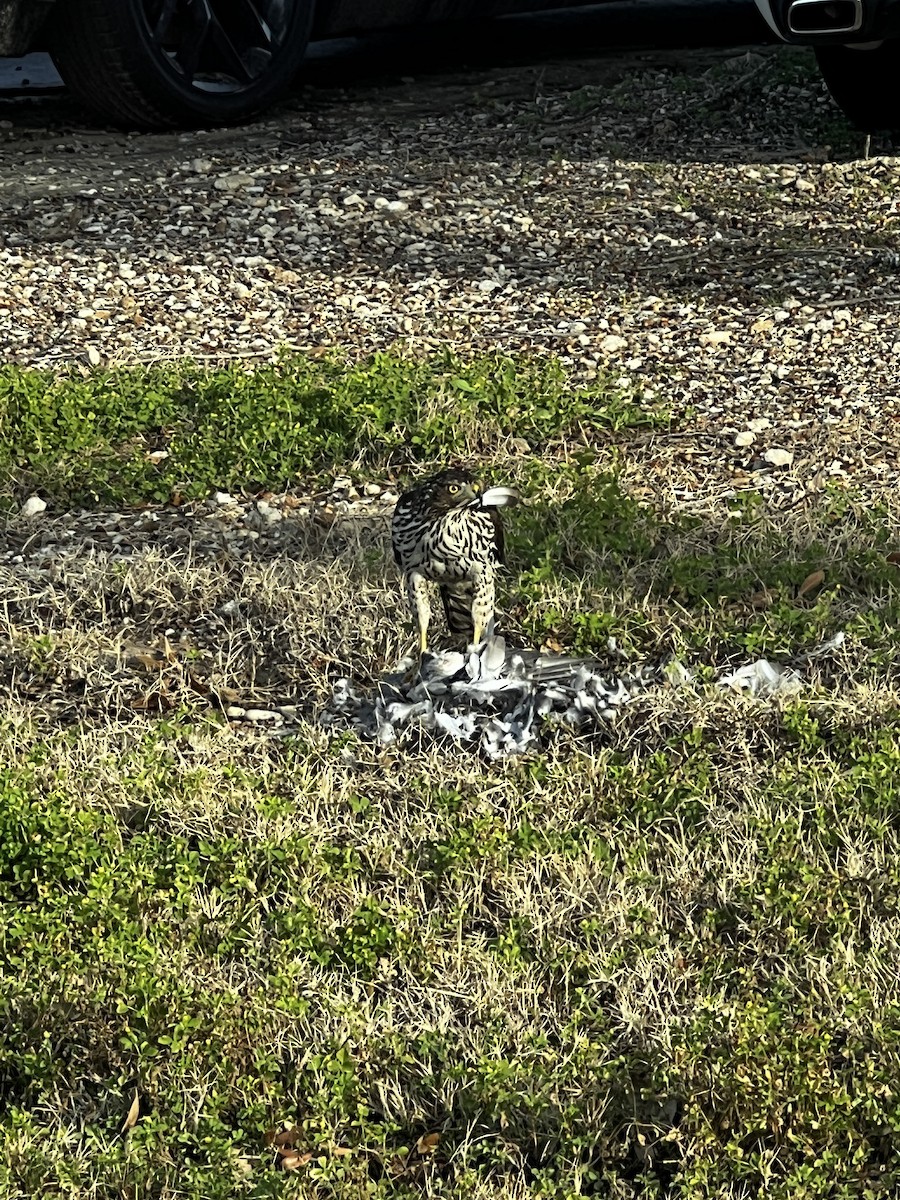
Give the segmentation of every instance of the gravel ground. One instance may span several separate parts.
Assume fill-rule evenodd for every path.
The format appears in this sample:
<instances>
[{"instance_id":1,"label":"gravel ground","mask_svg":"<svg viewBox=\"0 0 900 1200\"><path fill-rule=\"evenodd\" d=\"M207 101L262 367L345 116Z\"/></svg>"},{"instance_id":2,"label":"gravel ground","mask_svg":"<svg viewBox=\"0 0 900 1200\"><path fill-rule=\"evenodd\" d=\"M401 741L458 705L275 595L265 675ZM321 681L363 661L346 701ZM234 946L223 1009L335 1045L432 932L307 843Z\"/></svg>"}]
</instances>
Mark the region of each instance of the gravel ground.
<instances>
[{"instance_id":1,"label":"gravel ground","mask_svg":"<svg viewBox=\"0 0 900 1200\"><path fill-rule=\"evenodd\" d=\"M21 364L54 365L73 359L103 363L177 357L267 356L281 343L307 349L338 344L359 353L394 344L553 350L569 357L574 373L587 377L608 357L662 390L677 409L700 408L712 419L844 420L852 412L883 415L893 398L899 263L894 226L898 168L894 158L859 159L864 141L850 134L827 98L807 56L779 48L638 54L487 70L353 90L309 90L257 126L231 131L136 137L72 127L60 101L9 107L0 142L7 167L0 182L0 353Z\"/></svg>"}]
</instances>

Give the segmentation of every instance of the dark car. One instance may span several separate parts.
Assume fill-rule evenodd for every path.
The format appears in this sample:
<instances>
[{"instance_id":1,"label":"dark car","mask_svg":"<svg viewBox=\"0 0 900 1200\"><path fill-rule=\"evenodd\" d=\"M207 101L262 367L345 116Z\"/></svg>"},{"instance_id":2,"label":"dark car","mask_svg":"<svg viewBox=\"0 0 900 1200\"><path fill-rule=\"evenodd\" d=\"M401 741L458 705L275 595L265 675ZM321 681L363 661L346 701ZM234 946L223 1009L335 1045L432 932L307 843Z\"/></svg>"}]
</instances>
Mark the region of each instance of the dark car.
<instances>
[{"instance_id":1,"label":"dark car","mask_svg":"<svg viewBox=\"0 0 900 1200\"><path fill-rule=\"evenodd\" d=\"M287 89L296 73L311 37L328 37L414 23L499 14L516 9L508 0L321 0L0 0L0 56L20 55L36 49L48 50L69 89L94 111L120 125L137 128L208 125L240 120L265 108Z\"/></svg>"},{"instance_id":2,"label":"dark car","mask_svg":"<svg viewBox=\"0 0 900 1200\"><path fill-rule=\"evenodd\" d=\"M35 49L48 49L71 92L101 116L130 129L212 125L242 120L267 107L289 87L305 54L309 40L427 22L473 20L594 3L598 0L0 0L0 56L22 54ZM755 0L768 24L783 40L814 45L829 88L850 117L865 128L900 128L900 87L896 86L900 24L900 0Z\"/></svg>"},{"instance_id":3,"label":"dark car","mask_svg":"<svg viewBox=\"0 0 900 1200\"><path fill-rule=\"evenodd\" d=\"M814 46L819 66L831 94L854 124L867 131L897 131L900 127L900 0L756 0L757 6L772 30L786 42Z\"/></svg>"}]
</instances>

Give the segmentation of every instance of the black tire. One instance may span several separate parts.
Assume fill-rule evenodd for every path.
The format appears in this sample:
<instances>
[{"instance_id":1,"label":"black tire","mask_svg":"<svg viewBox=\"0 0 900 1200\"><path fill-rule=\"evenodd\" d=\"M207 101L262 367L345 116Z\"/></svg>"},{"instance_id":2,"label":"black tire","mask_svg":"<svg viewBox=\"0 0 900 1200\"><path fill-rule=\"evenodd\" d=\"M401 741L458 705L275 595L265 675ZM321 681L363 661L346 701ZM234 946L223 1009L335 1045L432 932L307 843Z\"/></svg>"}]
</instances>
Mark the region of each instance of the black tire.
<instances>
[{"instance_id":1,"label":"black tire","mask_svg":"<svg viewBox=\"0 0 900 1200\"><path fill-rule=\"evenodd\" d=\"M134 130L209 126L242 121L270 105L288 89L305 55L315 0L59 0L53 11L50 33L51 53L65 83L79 100L110 122Z\"/></svg>"},{"instance_id":2,"label":"black tire","mask_svg":"<svg viewBox=\"0 0 900 1200\"><path fill-rule=\"evenodd\" d=\"M849 46L825 46L815 49L818 64L831 95L853 125L865 132L900 132L900 41L891 39L869 49Z\"/></svg>"}]
</instances>

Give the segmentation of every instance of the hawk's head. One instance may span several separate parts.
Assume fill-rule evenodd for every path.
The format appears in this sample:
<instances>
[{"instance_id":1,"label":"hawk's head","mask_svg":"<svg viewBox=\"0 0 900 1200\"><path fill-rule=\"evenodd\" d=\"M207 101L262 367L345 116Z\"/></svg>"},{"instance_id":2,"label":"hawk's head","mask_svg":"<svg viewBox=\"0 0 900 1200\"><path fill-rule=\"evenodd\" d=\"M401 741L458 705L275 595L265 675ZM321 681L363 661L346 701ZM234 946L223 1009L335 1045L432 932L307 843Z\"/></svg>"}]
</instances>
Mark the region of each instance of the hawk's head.
<instances>
[{"instance_id":1,"label":"hawk's head","mask_svg":"<svg viewBox=\"0 0 900 1200\"><path fill-rule=\"evenodd\" d=\"M450 468L427 480L421 487L427 507L437 515L458 508L464 508L480 501L481 489L468 472L457 468Z\"/></svg>"}]
</instances>

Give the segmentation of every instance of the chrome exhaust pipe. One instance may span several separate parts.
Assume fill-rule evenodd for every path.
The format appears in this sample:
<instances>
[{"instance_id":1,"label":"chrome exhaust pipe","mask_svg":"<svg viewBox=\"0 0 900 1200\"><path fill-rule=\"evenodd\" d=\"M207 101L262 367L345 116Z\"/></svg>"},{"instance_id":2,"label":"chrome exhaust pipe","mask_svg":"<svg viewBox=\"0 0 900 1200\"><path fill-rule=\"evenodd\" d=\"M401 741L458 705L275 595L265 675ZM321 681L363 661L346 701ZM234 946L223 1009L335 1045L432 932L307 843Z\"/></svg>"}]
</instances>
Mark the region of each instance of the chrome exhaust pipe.
<instances>
[{"instance_id":1,"label":"chrome exhaust pipe","mask_svg":"<svg viewBox=\"0 0 900 1200\"><path fill-rule=\"evenodd\" d=\"M788 10L788 27L792 33L817 35L847 33L855 32L861 28L863 21L862 0L792 0Z\"/></svg>"}]
</instances>

